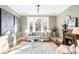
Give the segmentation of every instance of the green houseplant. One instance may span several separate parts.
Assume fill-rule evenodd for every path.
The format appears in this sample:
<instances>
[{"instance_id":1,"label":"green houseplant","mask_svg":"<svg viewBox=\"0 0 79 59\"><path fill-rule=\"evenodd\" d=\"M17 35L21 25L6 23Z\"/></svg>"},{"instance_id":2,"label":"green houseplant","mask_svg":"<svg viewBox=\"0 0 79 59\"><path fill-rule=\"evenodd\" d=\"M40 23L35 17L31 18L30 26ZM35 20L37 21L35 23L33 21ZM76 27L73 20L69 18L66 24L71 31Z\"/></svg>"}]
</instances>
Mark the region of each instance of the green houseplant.
<instances>
[{"instance_id":1,"label":"green houseplant","mask_svg":"<svg viewBox=\"0 0 79 59\"><path fill-rule=\"evenodd\" d=\"M57 32L57 28L55 27L53 27L52 31L55 32Z\"/></svg>"},{"instance_id":2,"label":"green houseplant","mask_svg":"<svg viewBox=\"0 0 79 59\"><path fill-rule=\"evenodd\" d=\"M51 35L55 37L58 29L56 28L58 27L53 27L51 31Z\"/></svg>"}]
</instances>

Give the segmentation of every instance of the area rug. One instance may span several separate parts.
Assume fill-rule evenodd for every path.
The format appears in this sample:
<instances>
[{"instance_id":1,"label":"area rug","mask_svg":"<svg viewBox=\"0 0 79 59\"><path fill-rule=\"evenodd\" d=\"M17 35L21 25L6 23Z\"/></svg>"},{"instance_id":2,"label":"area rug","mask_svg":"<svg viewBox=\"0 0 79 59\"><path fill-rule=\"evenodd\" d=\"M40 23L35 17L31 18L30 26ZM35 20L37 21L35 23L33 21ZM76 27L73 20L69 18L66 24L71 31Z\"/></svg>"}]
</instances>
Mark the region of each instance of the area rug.
<instances>
[{"instance_id":1,"label":"area rug","mask_svg":"<svg viewBox=\"0 0 79 59\"><path fill-rule=\"evenodd\" d=\"M55 52L57 48L57 46L48 42L27 42L23 45L21 45L10 52L7 54L55 54Z\"/></svg>"}]
</instances>

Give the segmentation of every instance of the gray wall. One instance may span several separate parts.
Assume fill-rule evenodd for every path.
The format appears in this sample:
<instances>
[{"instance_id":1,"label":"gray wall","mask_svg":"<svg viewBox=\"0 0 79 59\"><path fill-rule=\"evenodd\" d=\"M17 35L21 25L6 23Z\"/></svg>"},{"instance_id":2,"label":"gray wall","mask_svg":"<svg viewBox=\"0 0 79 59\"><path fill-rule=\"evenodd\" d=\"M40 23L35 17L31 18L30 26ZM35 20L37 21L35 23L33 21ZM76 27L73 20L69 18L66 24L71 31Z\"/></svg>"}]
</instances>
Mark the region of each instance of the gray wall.
<instances>
[{"instance_id":1,"label":"gray wall","mask_svg":"<svg viewBox=\"0 0 79 59\"><path fill-rule=\"evenodd\" d=\"M25 31L27 28L27 17L23 16L21 18L21 35L24 36L25 35Z\"/></svg>"},{"instance_id":2,"label":"gray wall","mask_svg":"<svg viewBox=\"0 0 79 59\"><path fill-rule=\"evenodd\" d=\"M56 26L56 16L49 16L49 29L51 29Z\"/></svg>"},{"instance_id":3,"label":"gray wall","mask_svg":"<svg viewBox=\"0 0 79 59\"><path fill-rule=\"evenodd\" d=\"M27 16L21 16L21 28L22 30L21 31L23 37L25 33L25 31L27 28ZM49 29L50 29L55 26L56 26L56 16L49 16Z\"/></svg>"},{"instance_id":4,"label":"gray wall","mask_svg":"<svg viewBox=\"0 0 79 59\"><path fill-rule=\"evenodd\" d=\"M72 17L77 17L78 19L78 23L79 21L79 5L73 5L71 6L59 14L57 16L56 26L58 27L59 31L59 35L62 40L63 38L63 34L61 30L61 26L64 24L64 20L67 15L70 15ZM78 24L79 26L79 23Z\"/></svg>"}]
</instances>

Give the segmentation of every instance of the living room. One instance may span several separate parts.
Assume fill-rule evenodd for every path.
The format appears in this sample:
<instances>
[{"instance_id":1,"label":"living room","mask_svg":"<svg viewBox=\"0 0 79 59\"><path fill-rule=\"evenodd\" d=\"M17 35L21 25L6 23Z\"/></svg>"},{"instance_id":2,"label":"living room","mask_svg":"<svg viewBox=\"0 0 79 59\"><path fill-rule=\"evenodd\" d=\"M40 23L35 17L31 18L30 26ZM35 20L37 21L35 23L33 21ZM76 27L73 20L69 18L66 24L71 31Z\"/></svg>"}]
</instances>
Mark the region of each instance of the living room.
<instances>
[{"instance_id":1,"label":"living room","mask_svg":"<svg viewBox=\"0 0 79 59\"><path fill-rule=\"evenodd\" d=\"M26 51L26 53L25 54L28 54L28 53L32 54L33 53L33 54L55 54L55 53L59 53L59 54L76 54L76 53L79 53L79 50L78 50L79 48L78 48L79 46L78 45L79 43L78 42L74 43L75 41L78 41L79 38L76 38L79 37L78 34L77 34L77 37L75 38L75 39L70 39L68 41L66 41L66 39L64 38L65 37L65 34L66 32L69 32L69 34L68 35L72 33L70 31L68 31L68 29L72 30L73 31L75 29L75 27L78 27L79 26L79 21L78 18L79 18L79 13L78 13L78 10L79 10L79 5L54 5L54 6L50 6L50 5L34 5L34 6L31 6L31 5L0 5L0 7L1 9L0 9L1 16L0 17L1 17L1 21L3 19L5 20L5 19L8 19L8 18L5 18L5 16L10 18L9 19L11 19L13 21L7 20L7 21L5 21L5 23L3 21L4 25L1 24L0 26L2 27L1 30L0 34L2 35L0 36L0 42L3 42L0 44L0 51L1 53L14 53L14 54L24 54L24 51ZM75 25L73 25L73 27L70 27L68 25L70 25L70 24L67 24L69 20L73 19L72 20L75 20ZM21 49L27 48L26 50L23 51L20 51L21 52L15 53L15 51L17 52L18 51L18 48L20 50ZM70 36L69 35L67 39L70 38ZM79 30L77 29L76 31L77 31L77 33L79 32L77 30ZM75 35L76 33L73 33ZM76 46L76 43L77 43L77 46ZM44 46L46 46L45 49ZM7 14L8 16L6 16ZM10 15L12 15L11 17ZM66 20L68 21L66 22ZM4 27L2 27L3 25ZM6 27L5 29L4 27ZM73 40L75 40L74 42ZM52 46L54 46L53 48ZM28 47L30 47L29 49ZM36 48L36 50L34 50ZM38 51L38 49L40 50ZM29 51L29 52L27 52L27 51ZM51 52L52 50L53 52ZM20 9L20 8L22 8ZM26 10L28 10L26 11ZM5 14L6 13L6 15ZM9 13L11 13L9 14ZM12 18L14 18L12 19ZM13 20L13 19L15 19ZM6 28L8 28L6 29ZM71 37L71 38L73 38ZM2 40L2 39L4 39ZM66 43L66 42L68 42ZM23 47L21 48L21 47ZM37 47L39 47L37 48ZM49 49L48 48L49 47ZM34 48L32 49L32 48ZM70 49L68 50L68 49ZM26 51L26 50L28 50ZM5 51L7 51L5 52ZM46 51L48 51L46 52ZM23 8L23 9L22 9ZM4 16L4 17L3 16ZM3 18L2 17L3 17ZM7 22L8 21L8 22ZM2 22L1 23L2 23ZM70 23L70 22L69 22ZM67 25L67 26L66 26ZM72 30L73 29L73 30ZM64 37L63 37L64 36ZM66 36L67 37L67 36ZM7 40L8 39L8 40ZM75 39L76 39L76 40ZM6 45L6 46L5 45ZM76 46L76 47L75 46ZM31 49L31 50L30 50ZM47 50L46 50L47 49ZM17 50L17 51L16 51ZM3 51L3 52L2 52ZM54 52L55 51L55 52Z\"/></svg>"}]
</instances>

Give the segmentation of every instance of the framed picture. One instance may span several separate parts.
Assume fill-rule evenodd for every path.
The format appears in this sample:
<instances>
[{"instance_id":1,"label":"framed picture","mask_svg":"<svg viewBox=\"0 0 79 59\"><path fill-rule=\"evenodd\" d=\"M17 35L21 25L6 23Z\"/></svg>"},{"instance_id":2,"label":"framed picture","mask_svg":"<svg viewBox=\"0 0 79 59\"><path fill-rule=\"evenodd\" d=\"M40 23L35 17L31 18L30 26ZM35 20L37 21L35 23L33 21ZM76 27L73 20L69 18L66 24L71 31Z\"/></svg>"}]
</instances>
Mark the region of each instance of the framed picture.
<instances>
[{"instance_id":1,"label":"framed picture","mask_svg":"<svg viewBox=\"0 0 79 59\"><path fill-rule=\"evenodd\" d=\"M67 26L68 24L68 29L75 29L73 28L77 27L77 18L72 18L70 19L69 19L68 23Z\"/></svg>"},{"instance_id":2,"label":"framed picture","mask_svg":"<svg viewBox=\"0 0 79 59\"><path fill-rule=\"evenodd\" d=\"M69 25L68 24L70 19L71 19L71 15L70 17L69 15L65 17L65 24Z\"/></svg>"}]
</instances>

